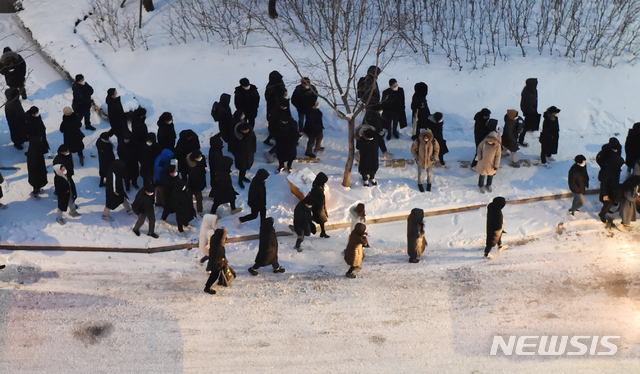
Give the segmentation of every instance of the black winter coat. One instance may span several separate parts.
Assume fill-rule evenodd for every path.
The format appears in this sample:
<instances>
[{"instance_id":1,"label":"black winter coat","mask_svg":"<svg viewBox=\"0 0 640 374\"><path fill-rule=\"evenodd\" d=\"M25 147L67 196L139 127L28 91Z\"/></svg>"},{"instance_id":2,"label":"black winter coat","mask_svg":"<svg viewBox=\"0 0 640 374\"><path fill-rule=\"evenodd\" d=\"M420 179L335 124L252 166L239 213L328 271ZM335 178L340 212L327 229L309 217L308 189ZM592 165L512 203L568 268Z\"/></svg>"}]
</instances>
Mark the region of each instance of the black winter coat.
<instances>
[{"instance_id":1,"label":"black winter coat","mask_svg":"<svg viewBox=\"0 0 640 374\"><path fill-rule=\"evenodd\" d=\"M134 111L131 116L131 131L133 139L139 144L142 145L147 141L148 128L145 122L146 120L146 109L140 107ZM155 133L154 135L154 143L155 141Z\"/></svg>"},{"instance_id":2,"label":"black winter coat","mask_svg":"<svg viewBox=\"0 0 640 374\"><path fill-rule=\"evenodd\" d=\"M227 231L226 228L221 228L215 230L209 241L210 248L209 249L209 258L207 266L207 271L213 271L221 269L225 264L227 264L225 247L227 235Z\"/></svg>"},{"instance_id":3,"label":"black winter coat","mask_svg":"<svg viewBox=\"0 0 640 374\"><path fill-rule=\"evenodd\" d=\"M133 202L132 201L131 207L133 211L136 215L143 215L147 217L155 217L154 202L154 195L148 195L144 188L138 191Z\"/></svg>"},{"instance_id":4,"label":"black winter coat","mask_svg":"<svg viewBox=\"0 0 640 374\"><path fill-rule=\"evenodd\" d=\"M613 152L611 146L606 143L596 157L596 160L601 168L597 178L601 181L599 198L602 203L604 196L608 196L611 202L616 202L621 195L620 184L620 174L622 165L624 165L624 161L618 152Z\"/></svg>"},{"instance_id":5,"label":"black winter coat","mask_svg":"<svg viewBox=\"0 0 640 374\"><path fill-rule=\"evenodd\" d=\"M231 176L231 166L233 165L233 161L230 157L224 156L221 161L217 166L216 173L216 188L212 190L214 202L221 204L228 203L235 200L237 193L233 187Z\"/></svg>"},{"instance_id":6,"label":"black winter coat","mask_svg":"<svg viewBox=\"0 0 640 374\"><path fill-rule=\"evenodd\" d=\"M106 177L109 173L109 169L111 165L115 159L115 155L113 149L113 144L109 141L105 141L100 138L96 142L96 148L98 153L99 169L99 174L102 178Z\"/></svg>"},{"instance_id":7,"label":"black winter coat","mask_svg":"<svg viewBox=\"0 0 640 374\"><path fill-rule=\"evenodd\" d=\"M381 69L375 66L369 66L366 76L360 78L357 85L357 97L369 108L376 104L380 103L380 93L379 88L377 82L377 78L381 72Z\"/></svg>"},{"instance_id":8,"label":"black winter coat","mask_svg":"<svg viewBox=\"0 0 640 374\"><path fill-rule=\"evenodd\" d=\"M14 144L21 144L28 141L28 134L26 122L26 115L21 103L19 89L15 88L10 88L5 91L5 93L7 100L5 106L5 113L11 136L11 139Z\"/></svg>"},{"instance_id":9,"label":"black winter coat","mask_svg":"<svg viewBox=\"0 0 640 374\"><path fill-rule=\"evenodd\" d=\"M306 203L310 203L305 199L299 202L296 206L294 210L294 230L298 236L310 236L313 231L314 235L316 233L315 226L311 230L312 222L312 214L311 209L306 207Z\"/></svg>"},{"instance_id":10,"label":"black winter coat","mask_svg":"<svg viewBox=\"0 0 640 374\"><path fill-rule=\"evenodd\" d=\"M322 224L328 221L328 216L324 191L324 184L328 181L328 177L321 171L316 177L312 185L312 188L308 195L307 194L306 200L312 204L311 210L312 212L313 221Z\"/></svg>"},{"instance_id":11,"label":"black winter coat","mask_svg":"<svg viewBox=\"0 0 640 374\"><path fill-rule=\"evenodd\" d=\"M217 187L217 172L218 166L221 162L223 157L222 151L223 145L220 135L216 135L210 138L210 147L208 155L209 157L210 182L211 190L208 197L213 197L214 191Z\"/></svg>"},{"instance_id":12,"label":"black winter coat","mask_svg":"<svg viewBox=\"0 0 640 374\"><path fill-rule=\"evenodd\" d=\"M518 141L518 124L519 116L515 119L509 118L509 114L506 114L504 118L505 124L503 129L502 140L502 145L506 148L511 152L515 152L519 150Z\"/></svg>"},{"instance_id":13,"label":"black winter coat","mask_svg":"<svg viewBox=\"0 0 640 374\"><path fill-rule=\"evenodd\" d=\"M479 145L490 132L495 129L489 130L488 123L489 119L485 119L481 112L477 112L474 116L474 138L476 146L476 150Z\"/></svg>"},{"instance_id":14,"label":"black winter coat","mask_svg":"<svg viewBox=\"0 0 640 374\"><path fill-rule=\"evenodd\" d=\"M186 159L187 155L195 151L200 149L200 143L197 134L193 131L189 129L180 132L179 138L174 151L174 158L177 160L178 170L182 177L186 180L189 170Z\"/></svg>"},{"instance_id":15,"label":"black winter coat","mask_svg":"<svg viewBox=\"0 0 640 374\"><path fill-rule=\"evenodd\" d=\"M438 123L435 119L433 115L428 117L426 124L426 129L432 130L431 131L435 140L437 140L439 147L439 156L443 156L445 154L449 152L449 150L446 144L446 140L443 137L443 122Z\"/></svg>"},{"instance_id":16,"label":"black winter coat","mask_svg":"<svg viewBox=\"0 0 640 374\"><path fill-rule=\"evenodd\" d=\"M525 86L521 93L521 99L520 108L523 115L526 116L536 115L537 113L538 102L537 83L537 78L531 78L526 80Z\"/></svg>"},{"instance_id":17,"label":"black winter coat","mask_svg":"<svg viewBox=\"0 0 640 374\"><path fill-rule=\"evenodd\" d=\"M154 174L154 164L156 159L162 150L156 142L155 133L149 132L151 133L147 133L146 139L140 147L139 155L138 159L140 164L140 175L143 179L143 184L153 182ZM153 143L151 145L147 145L147 141L151 141Z\"/></svg>"},{"instance_id":18,"label":"black winter coat","mask_svg":"<svg viewBox=\"0 0 640 374\"><path fill-rule=\"evenodd\" d=\"M254 263L260 267L270 265L278 265L278 243L274 226L274 221L272 217L263 219L260 226L259 239L259 248Z\"/></svg>"},{"instance_id":19,"label":"black winter coat","mask_svg":"<svg viewBox=\"0 0 640 374\"><path fill-rule=\"evenodd\" d=\"M34 117L34 116L27 113L25 116L26 126L29 139L33 137L40 137L47 145L47 149L49 147L46 136L46 127L40 115Z\"/></svg>"},{"instance_id":20,"label":"black winter coat","mask_svg":"<svg viewBox=\"0 0 640 374\"><path fill-rule=\"evenodd\" d=\"M297 127L297 122L290 118L286 125L280 122L280 128L277 133L275 138L276 140L276 155L279 161L293 161L297 156L297 144L300 136Z\"/></svg>"},{"instance_id":21,"label":"black winter coat","mask_svg":"<svg viewBox=\"0 0 640 374\"><path fill-rule=\"evenodd\" d=\"M83 139L85 136L81 130L82 126L81 119L78 114L74 112L69 115L63 115L62 121L60 126L60 130L63 134L64 144L68 146L71 153L76 153L84 150L84 146Z\"/></svg>"},{"instance_id":22,"label":"black winter coat","mask_svg":"<svg viewBox=\"0 0 640 374\"><path fill-rule=\"evenodd\" d=\"M587 171L586 165L583 167L575 163L570 169L568 173L568 184L571 192L578 194L584 194L586 189L589 187L589 177Z\"/></svg>"},{"instance_id":23,"label":"black winter coat","mask_svg":"<svg viewBox=\"0 0 640 374\"><path fill-rule=\"evenodd\" d=\"M81 84L74 82L72 86L73 97L72 104L72 108L74 112L83 113L91 109L92 103L92 96L94 92L93 88L87 83Z\"/></svg>"},{"instance_id":24,"label":"black winter coat","mask_svg":"<svg viewBox=\"0 0 640 374\"><path fill-rule=\"evenodd\" d=\"M383 118L388 120L404 118L406 122L405 105L405 94L403 88L399 87L397 91L392 90L394 89L389 88L383 91L382 96L383 114ZM404 121L399 122L404 124Z\"/></svg>"},{"instance_id":25,"label":"black winter coat","mask_svg":"<svg viewBox=\"0 0 640 374\"><path fill-rule=\"evenodd\" d=\"M191 191L188 190L184 181L180 179L176 178L175 184L172 193L172 198L176 215L177 224L186 225L197 216L194 208Z\"/></svg>"},{"instance_id":26,"label":"black winter coat","mask_svg":"<svg viewBox=\"0 0 640 374\"><path fill-rule=\"evenodd\" d=\"M259 169L254 177L251 182L248 193L248 204L251 209L258 211L266 209L266 191L265 180L269 177L269 173L264 169Z\"/></svg>"},{"instance_id":27,"label":"black winter coat","mask_svg":"<svg viewBox=\"0 0 640 374\"><path fill-rule=\"evenodd\" d=\"M230 94L223 93L220 97L219 101L215 110L215 114L218 118L218 122L219 132L223 140L228 143L233 140L234 122L231 108L230 107ZM214 114L214 109L212 106L212 118Z\"/></svg>"},{"instance_id":28,"label":"black winter coat","mask_svg":"<svg viewBox=\"0 0 640 374\"><path fill-rule=\"evenodd\" d=\"M176 135L175 129L173 123L166 123L160 118L157 123L158 128L157 135L157 141L161 149L168 149L172 151L175 149Z\"/></svg>"},{"instance_id":29,"label":"black winter coat","mask_svg":"<svg viewBox=\"0 0 640 374\"><path fill-rule=\"evenodd\" d=\"M487 222L486 226L487 236L486 247L492 247L497 245L501 238L504 226L504 220L502 210L506 204L505 198L501 197L496 197L487 207Z\"/></svg>"},{"instance_id":30,"label":"black winter coat","mask_svg":"<svg viewBox=\"0 0 640 374\"><path fill-rule=\"evenodd\" d=\"M286 92L286 88L284 83L282 79L282 75L276 71L272 71L269 75L269 81L265 89L265 98L267 106L267 118L269 118L271 112L277 103L280 98L284 97L284 93Z\"/></svg>"},{"instance_id":31,"label":"black winter coat","mask_svg":"<svg viewBox=\"0 0 640 374\"><path fill-rule=\"evenodd\" d=\"M360 174L372 175L376 173L379 167L378 157L379 151L379 144L377 138L374 137L373 139L369 140L364 137L360 137L356 143L356 147L360 152L360 159L358 167L358 170Z\"/></svg>"},{"instance_id":32,"label":"black winter coat","mask_svg":"<svg viewBox=\"0 0 640 374\"><path fill-rule=\"evenodd\" d=\"M427 244L424 234L425 234L423 221L424 217L424 213L423 209L413 208L409 216L407 222L407 252L410 258L415 259L420 258Z\"/></svg>"},{"instance_id":33,"label":"black winter coat","mask_svg":"<svg viewBox=\"0 0 640 374\"><path fill-rule=\"evenodd\" d=\"M123 177L128 180L132 180L136 179L139 175L139 167L138 158L140 151L140 145L128 134L122 139L118 142L117 150L119 159L123 160L126 166L125 171Z\"/></svg>"},{"instance_id":34,"label":"black winter coat","mask_svg":"<svg viewBox=\"0 0 640 374\"><path fill-rule=\"evenodd\" d=\"M254 156L256 152L256 137L254 132L251 128L248 133L243 133L238 129L246 123L242 121L236 124L234 131L232 152L234 156L236 168L240 171L245 171L250 169L254 162Z\"/></svg>"},{"instance_id":35,"label":"black winter coat","mask_svg":"<svg viewBox=\"0 0 640 374\"><path fill-rule=\"evenodd\" d=\"M122 105L120 96L113 98L109 95L105 99L106 105L107 103L108 116L111 128L114 135L119 139L121 138L125 129L128 129L126 116Z\"/></svg>"},{"instance_id":36,"label":"black winter coat","mask_svg":"<svg viewBox=\"0 0 640 374\"><path fill-rule=\"evenodd\" d=\"M376 111L371 110L367 110L364 117L363 122L364 123L374 127L376 131L378 133L384 130L384 127L382 118L378 112Z\"/></svg>"},{"instance_id":37,"label":"black winter coat","mask_svg":"<svg viewBox=\"0 0 640 374\"><path fill-rule=\"evenodd\" d=\"M546 151L547 155L552 154L557 154L558 150L559 128L559 122L557 117L553 118L549 113L545 112L543 116L544 117L543 126L541 131L539 140L541 144L542 153Z\"/></svg>"},{"instance_id":38,"label":"black winter coat","mask_svg":"<svg viewBox=\"0 0 640 374\"><path fill-rule=\"evenodd\" d=\"M412 117L418 116L418 129L426 128L426 120L431 114L427 101L426 97L428 93L428 87L424 82L419 82L414 85L414 93L412 97L411 107L412 111ZM415 134L419 134L418 130Z\"/></svg>"},{"instance_id":39,"label":"black winter coat","mask_svg":"<svg viewBox=\"0 0 640 374\"><path fill-rule=\"evenodd\" d=\"M201 161L194 160L192 152L186 157L186 161L189 168L188 177L188 187L190 191L195 192L200 192L206 188L206 159L203 154Z\"/></svg>"},{"instance_id":40,"label":"black winter coat","mask_svg":"<svg viewBox=\"0 0 640 374\"><path fill-rule=\"evenodd\" d=\"M304 127L303 132L309 137L314 137L318 136L322 134L324 129L323 122L323 116L322 112L318 109L311 108L310 110L306 112L306 117L304 123Z\"/></svg>"},{"instance_id":41,"label":"black winter coat","mask_svg":"<svg viewBox=\"0 0 640 374\"><path fill-rule=\"evenodd\" d=\"M17 52L9 51L2 54L0 58L0 74L5 76L7 86L11 88L17 88L21 86L25 83L27 69L25 60Z\"/></svg>"},{"instance_id":42,"label":"black winter coat","mask_svg":"<svg viewBox=\"0 0 640 374\"><path fill-rule=\"evenodd\" d=\"M125 172L126 167L124 161L117 159L112 162L107 175L106 188L106 207L112 211L122 204L127 196L124 186L123 175Z\"/></svg>"},{"instance_id":43,"label":"black winter coat","mask_svg":"<svg viewBox=\"0 0 640 374\"><path fill-rule=\"evenodd\" d=\"M71 181L55 173L54 178L54 185L55 191L57 198L57 207L62 211L66 212L68 208L69 202L71 195Z\"/></svg>"},{"instance_id":44,"label":"black winter coat","mask_svg":"<svg viewBox=\"0 0 640 374\"><path fill-rule=\"evenodd\" d=\"M74 174L74 164L73 159L71 154L65 156L59 152L58 153L54 158L52 164L53 165L60 164L64 166L67 171L67 177L72 177Z\"/></svg>"},{"instance_id":45,"label":"black winter coat","mask_svg":"<svg viewBox=\"0 0 640 374\"><path fill-rule=\"evenodd\" d=\"M173 193L176 182L180 179L176 176L171 176L167 167L161 172L161 180L164 197L163 211L167 214L175 213L174 201L174 197Z\"/></svg>"},{"instance_id":46,"label":"black winter coat","mask_svg":"<svg viewBox=\"0 0 640 374\"><path fill-rule=\"evenodd\" d=\"M240 110L244 114L246 118L255 119L257 116L258 109L260 100L260 96L256 86L251 84L249 90L246 90L240 86L236 87L234 93L234 103L236 110ZM230 115L232 110L229 110Z\"/></svg>"},{"instance_id":47,"label":"black winter coat","mask_svg":"<svg viewBox=\"0 0 640 374\"><path fill-rule=\"evenodd\" d=\"M304 88L303 84L299 84L295 89L291 97L291 103L296 109L298 113L306 114L312 109L316 102L318 97L317 94L317 90L315 86L311 85L309 89Z\"/></svg>"},{"instance_id":48,"label":"black winter coat","mask_svg":"<svg viewBox=\"0 0 640 374\"><path fill-rule=\"evenodd\" d=\"M27 153L28 182L35 190L39 190L47 184L47 173L44 156L48 150L48 145L39 137L31 137Z\"/></svg>"},{"instance_id":49,"label":"black winter coat","mask_svg":"<svg viewBox=\"0 0 640 374\"><path fill-rule=\"evenodd\" d=\"M633 169L636 161L640 160L640 122L633 124L633 128L629 130L625 143L625 163L629 168Z\"/></svg>"}]
</instances>

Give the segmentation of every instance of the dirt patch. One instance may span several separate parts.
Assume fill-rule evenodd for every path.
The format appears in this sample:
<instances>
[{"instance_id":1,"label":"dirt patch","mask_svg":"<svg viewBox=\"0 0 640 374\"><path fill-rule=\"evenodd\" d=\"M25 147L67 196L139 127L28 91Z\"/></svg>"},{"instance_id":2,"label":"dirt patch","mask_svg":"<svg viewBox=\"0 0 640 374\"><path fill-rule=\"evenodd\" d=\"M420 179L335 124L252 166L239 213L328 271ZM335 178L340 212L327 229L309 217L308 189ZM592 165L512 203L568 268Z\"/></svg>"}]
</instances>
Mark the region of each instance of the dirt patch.
<instances>
[{"instance_id":1,"label":"dirt patch","mask_svg":"<svg viewBox=\"0 0 640 374\"><path fill-rule=\"evenodd\" d=\"M114 328L113 324L110 322L91 322L78 326L73 332L73 336L78 340L85 344L85 346L92 345L96 344L102 339L106 338L113 332Z\"/></svg>"},{"instance_id":2,"label":"dirt patch","mask_svg":"<svg viewBox=\"0 0 640 374\"><path fill-rule=\"evenodd\" d=\"M373 343L377 344L378 345L382 345L385 341L386 343L386 338L383 336L378 335L374 335L369 338L369 340Z\"/></svg>"}]
</instances>

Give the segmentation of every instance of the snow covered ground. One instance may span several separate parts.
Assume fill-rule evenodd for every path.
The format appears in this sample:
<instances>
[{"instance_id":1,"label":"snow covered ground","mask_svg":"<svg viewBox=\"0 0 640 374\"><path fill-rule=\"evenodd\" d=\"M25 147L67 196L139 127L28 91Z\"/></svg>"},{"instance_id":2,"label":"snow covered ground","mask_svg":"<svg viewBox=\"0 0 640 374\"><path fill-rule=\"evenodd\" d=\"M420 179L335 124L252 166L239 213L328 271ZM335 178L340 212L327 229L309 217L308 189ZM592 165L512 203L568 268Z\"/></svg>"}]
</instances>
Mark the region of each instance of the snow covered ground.
<instances>
[{"instance_id":1,"label":"snow covered ground","mask_svg":"<svg viewBox=\"0 0 640 374\"><path fill-rule=\"evenodd\" d=\"M266 267L256 279L247 273L258 247L255 241L227 245L227 257L239 276L231 287L212 297L201 290L207 277L194 249L148 255L0 250L0 262L9 266L0 273L0 372L202 372L206 371L281 372L492 372L637 372L640 365L640 271L637 227L627 233L605 231L595 215L600 204L593 195L574 220L566 214L571 199L507 206L504 242L510 246L492 261L480 261L486 209L425 219L428 247L425 259L417 265L407 263L405 223L370 225L371 245L358 280L346 279L342 254L349 233L345 230L330 231L331 239L308 238L301 254L293 250L293 237L280 238L280 263L288 272L274 275ZM407 213L416 206L426 210L486 203L498 195L511 199L566 192L566 172L579 152L592 159L611 135L623 142L627 130L640 116L635 96L640 79L636 66L623 65L611 70L533 55L524 59L517 57L481 71L452 71L443 64L420 65L407 59L387 68L379 80L382 89L389 78L396 77L410 98L415 81L428 82L430 110L444 112L446 137L451 152L444 157L451 169L436 169L433 193L421 195L416 189L414 168L380 168L377 187L365 189L354 170L351 190L339 186L346 157L345 125L325 108L325 150L321 163L293 165L329 175L328 207L331 223L345 221L348 208L357 202L366 203L368 218ZM148 109L150 131L163 111L173 112L177 130L195 129L206 152L210 135L218 132L209 115L211 104L224 92L230 93L244 75L263 92L270 70L280 70L291 92L298 79L278 51L251 45L239 48L198 42L174 46L161 36L161 15L168 2L156 1L156 14L144 14L145 27L159 33L150 39L150 51L113 50L95 42L82 22L74 34L74 23L89 11L85 0L25 0L20 18L48 53L72 75L82 73L94 88L96 102L103 102L108 87L116 87L126 100L135 99ZM81 217L61 226L56 223L52 182L47 187L48 196L38 201L29 198L25 156L11 145L5 119L0 120L0 166L18 166L20 170L3 170L6 211L0 213L0 244L143 247L197 241L194 229L183 239L173 225L158 224L160 239L136 238L130 231L135 219L117 210L113 225L100 220L105 192L98 188L97 158L88 157L84 168L76 167ZM551 105L560 106L560 151L550 169L536 167L510 168L505 160L496 177L494 193L483 195L476 190L477 175L456 162L473 158L473 114L486 106L500 122L507 109L518 108L520 91L528 77L539 77L540 111ZM493 357L489 355L493 335L621 335L615 357ZM63 139L58 130L63 108L71 103L70 84L31 48L23 52L30 70L24 107L39 106L46 125L53 153ZM291 194L284 175L276 175L261 157L266 130L263 100L258 118L258 153L249 177L262 166L272 174L267 183L270 216L275 217L277 230L287 230L297 198ZM0 29L5 44L16 49L29 43L12 16L1 16ZM258 220L240 225L226 210L218 226L226 226L230 236L258 233ZM397 158L410 158L408 132L403 129L401 138L387 143ZM95 154L95 139L109 124L93 113L98 132L85 132L86 155ZM522 156L535 161L539 156L537 134L529 135ZM591 187L597 187L597 165L590 159ZM246 191L237 187L239 205L246 209Z\"/></svg>"}]
</instances>

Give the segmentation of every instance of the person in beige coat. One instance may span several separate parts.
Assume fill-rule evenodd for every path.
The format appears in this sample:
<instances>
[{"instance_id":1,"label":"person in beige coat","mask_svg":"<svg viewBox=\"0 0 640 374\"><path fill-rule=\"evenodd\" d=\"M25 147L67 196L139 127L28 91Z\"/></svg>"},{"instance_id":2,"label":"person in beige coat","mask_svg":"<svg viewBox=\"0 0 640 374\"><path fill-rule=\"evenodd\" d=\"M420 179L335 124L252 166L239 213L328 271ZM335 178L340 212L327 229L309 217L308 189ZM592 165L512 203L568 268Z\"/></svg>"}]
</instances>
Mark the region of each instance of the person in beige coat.
<instances>
[{"instance_id":1,"label":"person in beige coat","mask_svg":"<svg viewBox=\"0 0 640 374\"><path fill-rule=\"evenodd\" d=\"M497 132L491 131L478 146L476 158L477 164L473 169L480 175L479 178L478 184L480 192L485 193L485 175L486 177L486 190L492 193L492 179L500 165L501 157L501 146Z\"/></svg>"},{"instance_id":2,"label":"person in beige coat","mask_svg":"<svg viewBox=\"0 0 640 374\"><path fill-rule=\"evenodd\" d=\"M366 225L362 223L357 223L354 229L350 234L348 244L344 256L345 261L350 267L345 276L351 278L357 278L353 271L359 271L364 257L363 248L364 246L368 246L368 241L366 237L368 235L366 232Z\"/></svg>"},{"instance_id":3,"label":"person in beige coat","mask_svg":"<svg viewBox=\"0 0 640 374\"><path fill-rule=\"evenodd\" d=\"M432 167L440 152L440 147L437 140L434 137L432 131L427 129L421 131L418 139L414 141L411 147L411 153L416 162L418 173L418 188L420 192L424 192L423 184L425 173L427 181L426 191L430 192L432 183L433 174Z\"/></svg>"}]
</instances>

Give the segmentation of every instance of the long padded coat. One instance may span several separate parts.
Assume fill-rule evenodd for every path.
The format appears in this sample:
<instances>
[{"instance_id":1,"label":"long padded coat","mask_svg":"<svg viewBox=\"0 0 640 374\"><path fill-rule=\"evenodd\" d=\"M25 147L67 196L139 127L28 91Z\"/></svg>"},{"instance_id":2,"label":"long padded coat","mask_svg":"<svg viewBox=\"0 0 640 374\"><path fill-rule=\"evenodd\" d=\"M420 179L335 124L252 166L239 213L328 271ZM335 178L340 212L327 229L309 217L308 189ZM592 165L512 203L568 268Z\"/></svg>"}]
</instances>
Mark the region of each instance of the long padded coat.
<instances>
[{"instance_id":1,"label":"long padded coat","mask_svg":"<svg viewBox=\"0 0 640 374\"><path fill-rule=\"evenodd\" d=\"M259 266L276 265L278 264L278 243L274 226L274 219L270 217L262 220L259 235L259 248L255 260L255 264Z\"/></svg>"},{"instance_id":2,"label":"long padded coat","mask_svg":"<svg viewBox=\"0 0 640 374\"><path fill-rule=\"evenodd\" d=\"M477 154L476 156L477 164L473 169L481 175L495 175L497 169L500 165L501 157L501 146L497 137L497 132L492 132L481 142L477 149Z\"/></svg>"},{"instance_id":3,"label":"long padded coat","mask_svg":"<svg viewBox=\"0 0 640 374\"><path fill-rule=\"evenodd\" d=\"M506 200L502 197L496 197L487 207L487 216L486 233L487 231L486 247L492 247L497 245L501 238L504 226L504 220L502 210L506 204Z\"/></svg>"},{"instance_id":4,"label":"long padded coat","mask_svg":"<svg viewBox=\"0 0 640 374\"><path fill-rule=\"evenodd\" d=\"M424 217L424 210L417 208L413 208L409 216L407 222L407 252L410 258L415 259L420 258L425 249L427 243L424 237L424 225L423 221Z\"/></svg>"},{"instance_id":5,"label":"long padded coat","mask_svg":"<svg viewBox=\"0 0 640 374\"><path fill-rule=\"evenodd\" d=\"M344 260L348 265L353 266L361 266L364 255L363 250L363 246L369 245L366 236L366 224L358 223L350 234L347 246L345 250Z\"/></svg>"}]
</instances>

